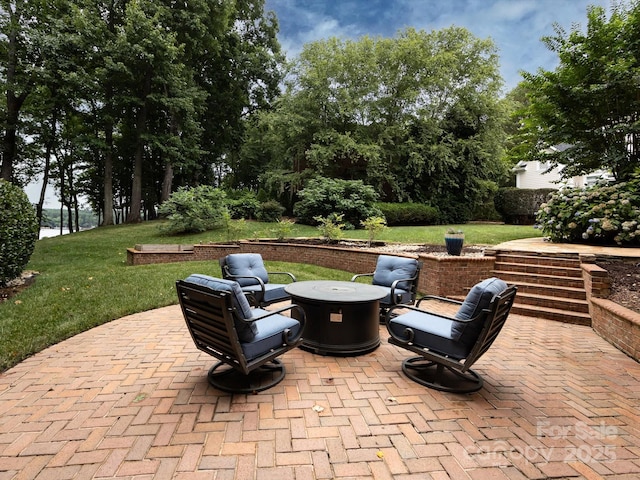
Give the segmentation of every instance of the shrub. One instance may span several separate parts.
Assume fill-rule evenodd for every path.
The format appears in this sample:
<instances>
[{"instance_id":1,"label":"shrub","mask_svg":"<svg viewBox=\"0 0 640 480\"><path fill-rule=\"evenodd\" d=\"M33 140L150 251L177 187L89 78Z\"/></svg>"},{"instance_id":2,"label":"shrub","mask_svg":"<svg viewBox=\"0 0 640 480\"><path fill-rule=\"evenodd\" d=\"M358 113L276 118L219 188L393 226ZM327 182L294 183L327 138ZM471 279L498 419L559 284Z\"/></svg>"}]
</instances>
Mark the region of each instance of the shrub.
<instances>
[{"instance_id":1,"label":"shrub","mask_svg":"<svg viewBox=\"0 0 640 480\"><path fill-rule=\"evenodd\" d=\"M294 222L290 220L278 220L274 233L277 240L281 241L290 236L294 225Z\"/></svg>"},{"instance_id":2,"label":"shrub","mask_svg":"<svg viewBox=\"0 0 640 480\"><path fill-rule=\"evenodd\" d=\"M377 203L376 205L382 213L386 221L388 226L411 225L424 225L437 224L439 219L439 214L438 209L429 205L418 203Z\"/></svg>"},{"instance_id":3,"label":"shrub","mask_svg":"<svg viewBox=\"0 0 640 480\"><path fill-rule=\"evenodd\" d=\"M232 219L246 219L257 218L257 213L260 207L260 203L255 193L246 189L239 190L225 191L226 199L226 204Z\"/></svg>"},{"instance_id":4,"label":"shrub","mask_svg":"<svg viewBox=\"0 0 640 480\"><path fill-rule=\"evenodd\" d=\"M161 228L164 232L172 234L185 233L197 233L215 229L224 226L224 214L228 212L225 202L226 198L224 191L204 185L192 188L181 187L168 198L159 208L159 213L168 218L168 223Z\"/></svg>"},{"instance_id":5,"label":"shrub","mask_svg":"<svg viewBox=\"0 0 640 480\"><path fill-rule=\"evenodd\" d=\"M264 222L277 222L280 220L285 209L280 203L274 200L270 200L260 204L257 210L256 215L257 220Z\"/></svg>"},{"instance_id":6,"label":"shrub","mask_svg":"<svg viewBox=\"0 0 640 480\"><path fill-rule=\"evenodd\" d=\"M39 235L39 227L35 211L27 196L19 187L0 179L0 286L4 286L11 280L18 277L22 272L29 261Z\"/></svg>"},{"instance_id":7,"label":"shrub","mask_svg":"<svg viewBox=\"0 0 640 480\"><path fill-rule=\"evenodd\" d=\"M371 217L361 222L361 226L368 231L368 246L370 247L372 243L376 236L387 228L386 222L383 217Z\"/></svg>"},{"instance_id":8,"label":"shrub","mask_svg":"<svg viewBox=\"0 0 640 480\"><path fill-rule=\"evenodd\" d=\"M317 227L324 239L330 242L334 242L342 238L345 225L342 223L343 215L332 214L327 217L316 216L314 220L318 223Z\"/></svg>"},{"instance_id":9,"label":"shrub","mask_svg":"<svg viewBox=\"0 0 640 480\"><path fill-rule=\"evenodd\" d=\"M537 216L538 228L554 242L592 243L628 245L640 245L640 173L637 173L630 181L616 184L604 185L597 185L583 189L577 188L568 188L555 193L540 209Z\"/></svg>"},{"instance_id":10,"label":"shrub","mask_svg":"<svg viewBox=\"0 0 640 480\"><path fill-rule=\"evenodd\" d=\"M342 215L345 228L353 228L366 218L383 215L375 205L377 194L372 186L364 184L361 180L350 180L317 178L311 180L299 194L300 200L294 205L294 214L300 223L314 225L318 223L316 217L328 218L330 214Z\"/></svg>"},{"instance_id":11,"label":"shrub","mask_svg":"<svg viewBox=\"0 0 640 480\"><path fill-rule=\"evenodd\" d=\"M558 191L555 189L523 189L512 187L499 189L494 199L495 207L498 212L507 224L526 225L533 225L536 220L536 214L542 204L547 201L549 195Z\"/></svg>"}]
</instances>

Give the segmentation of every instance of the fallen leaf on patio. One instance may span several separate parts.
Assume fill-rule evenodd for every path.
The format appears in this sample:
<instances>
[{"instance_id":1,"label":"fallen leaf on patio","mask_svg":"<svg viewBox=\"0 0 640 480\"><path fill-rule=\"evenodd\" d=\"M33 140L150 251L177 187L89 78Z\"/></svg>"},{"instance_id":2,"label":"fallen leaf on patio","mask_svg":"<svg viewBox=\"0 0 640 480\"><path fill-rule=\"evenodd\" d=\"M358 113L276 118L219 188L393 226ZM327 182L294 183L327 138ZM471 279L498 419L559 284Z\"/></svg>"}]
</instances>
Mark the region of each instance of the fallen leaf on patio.
<instances>
[{"instance_id":1,"label":"fallen leaf on patio","mask_svg":"<svg viewBox=\"0 0 640 480\"><path fill-rule=\"evenodd\" d=\"M377 453L377 457L379 458L383 458L384 457L384 453L382 451L378 451Z\"/></svg>"},{"instance_id":2,"label":"fallen leaf on patio","mask_svg":"<svg viewBox=\"0 0 640 480\"><path fill-rule=\"evenodd\" d=\"M323 407L319 405L314 405L312 408L314 411L319 413L323 411L324 411L324 407Z\"/></svg>"}]
</instances>

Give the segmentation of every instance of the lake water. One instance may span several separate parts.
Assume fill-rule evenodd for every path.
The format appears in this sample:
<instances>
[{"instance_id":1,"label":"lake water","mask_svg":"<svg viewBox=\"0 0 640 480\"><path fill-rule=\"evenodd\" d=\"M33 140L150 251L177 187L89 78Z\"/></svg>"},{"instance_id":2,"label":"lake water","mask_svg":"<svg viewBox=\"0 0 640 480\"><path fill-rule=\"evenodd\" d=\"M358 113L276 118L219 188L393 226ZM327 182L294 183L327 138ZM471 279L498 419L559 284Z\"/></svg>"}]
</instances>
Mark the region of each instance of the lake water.
<instances>
[{"instance_id":1,"label":"lake water","mask_svg":"<svg viewBox=\"0 0 640 480\"><path fill-rule=\"evenodd\" d=\"M40 234L39 239L53 237L60 235L60 228L41 228L40 230ZM65 228L65 229L62 230L62 234L68 234L69 230Z\"/></svg>"}]
</instances>

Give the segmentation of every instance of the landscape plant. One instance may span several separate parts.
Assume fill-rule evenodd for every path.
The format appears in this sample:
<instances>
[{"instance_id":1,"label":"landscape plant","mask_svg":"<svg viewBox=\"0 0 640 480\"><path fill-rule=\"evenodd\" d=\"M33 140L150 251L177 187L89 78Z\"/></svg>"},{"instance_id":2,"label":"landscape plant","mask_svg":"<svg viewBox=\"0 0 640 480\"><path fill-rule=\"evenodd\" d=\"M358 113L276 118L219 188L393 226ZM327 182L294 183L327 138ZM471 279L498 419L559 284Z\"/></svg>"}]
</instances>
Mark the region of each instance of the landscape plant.
<instances>
[{"instance_id":1,"label":"landscape plant","mask_svg":"<svg viewBox=\"0 0 640 480\"><path fill-rule=\"evenodd\" d=\"M20 188L0 178L0 286L4 286L11 280L19 276L23 271L31 256L38 238L39 226L36 217L36 213L27 196Z\"/></svg>"},{"instance_id":2,"label":"landscape plant","mask_svg":"<svg viewBox=\"0 0 640 480\"><path fill-rule=\"evenodd\" d=\"M267 222L276 222L280 220L283 213L285 209L280 203L274 200L269 200L259 204L256 214L256 218L260 221Z\"/></svg>"},{"instance_id":3,"label":"landscape plant","mask_svg":"<svg viewBox=\"0 0 640 480\"><path fill-rule=\"evenodd\" d=\"M275 232L275 236L277 240L281 241L291 236L292 229L295 224L292 220L286 219L281 219L276 223L276 227L272 230Z\"/></svg>"},{"instance_id":4,"label":"landscape plant","mask_svg":"<svg viewBox=\"0 0 640 480\"><path fill-rule=\"evenodd\" d=\"M342 214L331 214L326 217L318 216L314 217L314 220L318 223L317 228L320 232L322 237L329 242L334 242L342 238L344 234L343 230L345 226L342 222L343 216Z\"/></svg>"},{"instance_id":5,"label":"landscape plant","mask_svg":"<svg viewBox=\"0 0 640 480\"><path fill-rule=\"evenodd\" d=\"M380 202L375 204L380 210L388 226L409 225L430 225L437 224L439 219L439 212L437 208L427 204L410 202L396 203Z\"/></svg>"},{"instance_id":6,"label":"landscape plant","mask_svg":"<svg viewBox=\"0 0 640 480\"><path fill-rule=\"evenodd\" d=\"M374 216L383 216L375 203L378 197L373 187L360 180L347 180L319 177L309 181L303 190L299 192L299 200L294 207L294 213L300 223L314 225L318 223L317 217L326 219L331 215L341 215L340 222L344 222L343 228L351 229L359 226L361 221Z\"/></svg>"},{"instance_id":7,"label":"landscape plant","mask_svg":"<svg viewBox=\"0 0 640 480\"><path fill-rule=\"evenodd\" d=\"M385 218L381 217L370 217L365 220L361 222L361 224L368 234L368 243L369 248L377 235L378 235L387 228Z\"/></svg>"},{"instance_id":8,"label":"landscape plant","mask_svg":"<svg viewBox=\"0 0 640 480\"><path fill-rule=\"evenodd\" d=\"M198 233L222 227L225 223L225 215L230 216L225 202L226 196L222 190L206 185L196 187L190 188L181 187L169 197L170 198L159 207L159 213L167 218L168 222L161 225L162 231L169 234L190 233Z\"/></svg>"},{"instance_id":9,"label":"landscape plant","mask_svg":"<svg viewBox=\"0 0 640 480\"><path fill-rule=\"evenodd\" d=\"M537 227L553 242L588 243L629 245L640 245L640 172L634 175L630 181L611 184L599 184L586 188L565 188L552 195L548 202L542 205L537 216Z\"/></svg>"}]
</instances>

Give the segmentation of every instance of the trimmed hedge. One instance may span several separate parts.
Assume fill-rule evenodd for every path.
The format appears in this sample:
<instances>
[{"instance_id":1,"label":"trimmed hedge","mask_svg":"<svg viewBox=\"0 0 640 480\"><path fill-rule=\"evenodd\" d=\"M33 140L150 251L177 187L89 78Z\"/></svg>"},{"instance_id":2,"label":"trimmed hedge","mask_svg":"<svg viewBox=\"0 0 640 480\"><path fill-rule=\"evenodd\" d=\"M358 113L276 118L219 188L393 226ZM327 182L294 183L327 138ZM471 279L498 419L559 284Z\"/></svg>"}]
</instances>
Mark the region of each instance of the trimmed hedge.
<instances>
[{"instance_id":1,"label":"trimmed hedge","mask_svg":"<svg viewBox=\"0 0 640 480\"><path fill-rule=\"evenodd\" d=\"M439 220L439 213L438 209L429 205L417 203L377 203L376 205L384 215L388 226L399 226L424 225L437 224Z\"/></svg>"},{"instance_id":2,"label":"trimmed hedge","mask_svg":"<svg viewBox=\"0 0 640 480\"><path fill-rule=\"evenodd\" d=\"M509 224L524 225L533 225L536 221L536 215L541 205L546 202L551 194L557 192L557 189L543 188L545 189L523 189L512 187L499 189L494 198L495 208L502 217L505 223Z\"/></svg>"},{"instance_id":3,"label":"trimmed hedge","mask_svg":"<svg viewBox=\"0 0 640 480\"><path fill-rule=\"evenodd\" d=\"M3 286L21 274L28 262L32 254L39 235L39 226L37 220L36 213L27 196L20 188L4 180L0 180L0 286Z\"/></svg>"}]
</instances>

